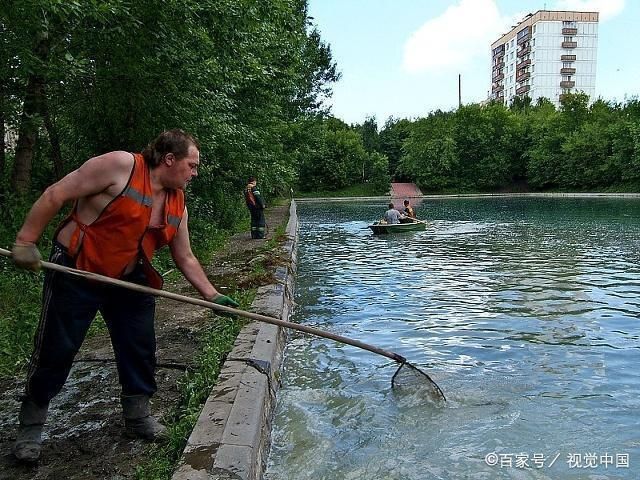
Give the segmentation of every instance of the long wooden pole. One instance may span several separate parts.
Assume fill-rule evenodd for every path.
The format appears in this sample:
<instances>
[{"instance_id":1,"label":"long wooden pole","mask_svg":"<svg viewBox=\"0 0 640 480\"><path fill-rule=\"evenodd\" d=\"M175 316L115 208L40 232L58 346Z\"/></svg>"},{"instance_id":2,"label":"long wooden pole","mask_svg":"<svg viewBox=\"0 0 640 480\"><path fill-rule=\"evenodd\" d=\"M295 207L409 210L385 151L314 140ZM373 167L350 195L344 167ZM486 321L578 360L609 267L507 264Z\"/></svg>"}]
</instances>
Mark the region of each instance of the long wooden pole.
<instances>
[{"instance_id":1,"label":"long wooden pole","mask_svg":"<svg viewBox=\"0 0 640 480\"><path fill-rule=\"evenodd\" d=\"M136 291L208 308L228 314L235 315L299 331L363 349L388 358L402 364L407 363L407 359L400 355L360 341L308 326L290 322L272 317L216 304L212 302L132 283L98 274L64 266L45 261L40 261L43 268L85 278L103 283L121 287ZM12 256L10 251L0 248L0 255L8 257Z\"/></svg>"}]
</instances>

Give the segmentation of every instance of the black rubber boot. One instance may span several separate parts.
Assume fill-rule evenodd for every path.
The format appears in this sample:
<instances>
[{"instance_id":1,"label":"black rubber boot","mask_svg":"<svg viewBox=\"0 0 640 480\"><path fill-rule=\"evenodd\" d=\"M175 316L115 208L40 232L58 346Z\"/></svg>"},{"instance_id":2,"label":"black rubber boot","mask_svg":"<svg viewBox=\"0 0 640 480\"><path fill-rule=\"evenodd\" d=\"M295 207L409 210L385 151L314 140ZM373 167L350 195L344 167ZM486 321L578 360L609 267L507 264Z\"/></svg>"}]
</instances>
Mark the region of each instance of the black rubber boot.
<instances>
[{"instance_id":1,"label":"black rubber boot","mask_svg":"<svg viewBox=\"0 0 640 480\"><path fill-rule=\"evenodd\" d=\"M48 405L43 407L36 405L31 399L24 399L22 403L19 418L20 423L16 441L14 444L12 451L14 455L19 461L26 462L37 462L40 457L42 446L42 432L48 411Z\"/></svg>"},{"instance_id":2,"label":"black rubber boot","mask_svg":"<svg viewBox=\"0 0 640 480\"><path fill-rule=\"evenodd\" d=\"M134 395L132 396L122 396L121 400L125 422L125 435L130 438L140 438L152 441L162 441L168 438L166 427L161 424L155 417L151 416L150 409L149 397L145 395Z\"/></svg>"}]
</instances>

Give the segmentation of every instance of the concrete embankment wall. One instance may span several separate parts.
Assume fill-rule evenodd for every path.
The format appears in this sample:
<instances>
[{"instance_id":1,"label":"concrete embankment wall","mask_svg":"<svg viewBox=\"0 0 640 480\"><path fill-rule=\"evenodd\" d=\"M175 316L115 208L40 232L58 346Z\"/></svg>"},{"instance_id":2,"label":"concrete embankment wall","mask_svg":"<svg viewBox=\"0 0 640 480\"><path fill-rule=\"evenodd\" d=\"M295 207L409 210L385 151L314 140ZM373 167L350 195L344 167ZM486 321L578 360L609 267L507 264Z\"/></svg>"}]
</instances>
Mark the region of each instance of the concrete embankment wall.
<instances>
[{"instance_id":1,"label":"concrete embankment wall","mask_svg":"<svg viewBox=\"0 0 640 480\"><path fill-rule=\"evenodd\" d=\"M285 341L285 333L282 328L265 323L253 322L243 328L223 366L216 385L207 400L184 450L180 465L171 480L197 480L228 479L259 480L262 476L269 447L272 414L279 382L280 368ZM287 320L293 304L294 280L298 234L296 204L293 200L290 207L290 215L286 230L287 240L284 246L285 252L290 260L287 266L279 266L276 272L277 283L259 288L251 310L261 314Z\"/></svg>"}]
</instances>

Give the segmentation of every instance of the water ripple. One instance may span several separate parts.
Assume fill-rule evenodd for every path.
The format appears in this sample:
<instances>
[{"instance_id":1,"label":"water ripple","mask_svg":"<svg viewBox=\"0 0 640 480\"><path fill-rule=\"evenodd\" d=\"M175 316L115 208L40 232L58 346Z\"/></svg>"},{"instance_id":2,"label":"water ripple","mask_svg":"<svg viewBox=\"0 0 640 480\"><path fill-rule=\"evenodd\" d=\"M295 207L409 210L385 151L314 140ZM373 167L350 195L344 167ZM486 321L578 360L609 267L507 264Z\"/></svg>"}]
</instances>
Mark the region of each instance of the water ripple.
<instances>
[{"instance_id":1,"label":"water ripple","mask_svg":"<svg viewBox=\"0 0 640 480\"><path fill-rule=\"evenodd\" d=\"M266 479L294 478L298 479L555 478L587 478L560 460L551 470L492 468L483 461L487 453L563 454L589 452L631 455L632 468L589 471L593 478L637 478L640 446L637 411L640 407L640 247L640 201L633 199L495 199L435 199L417 207L430 221L427 231L395 236L373 236L365 229L368 222L378 217L383 206L368 203L334 206L304 204L298 209L302 219L295 320L398 352L429 373L449 398L445 408L437 408L391 391L390 380L396 368L394 362L354 348L296 334L290 336Z\"/></svg>"}]
</instances>

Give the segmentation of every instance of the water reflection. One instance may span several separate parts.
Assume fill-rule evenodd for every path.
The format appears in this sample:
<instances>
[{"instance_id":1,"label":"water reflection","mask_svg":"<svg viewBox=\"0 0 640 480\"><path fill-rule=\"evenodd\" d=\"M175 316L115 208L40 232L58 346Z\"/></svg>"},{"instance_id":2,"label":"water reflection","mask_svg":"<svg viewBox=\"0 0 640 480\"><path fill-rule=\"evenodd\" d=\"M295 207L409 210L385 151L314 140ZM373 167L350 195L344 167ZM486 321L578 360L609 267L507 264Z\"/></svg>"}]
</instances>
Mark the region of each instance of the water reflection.
<instances>
[{"instance_id":1,"label":"water reflection","mask_svg":"<svg viewBox=\"0 0 640 480\"><path fill-rule=\"evenodd\" d=\"M372 236L365 225L381 216L384 204L300 205L301 229L295 320L396 351L427 371L443 389L448 399L446 408L440 409L390 390L390 380L396 365L382 357L320 339L292 334L285 365L267 479L586 478L637 478L640 471L640 431L638 417L640 378L636 369L640 356L640 201L633 199L485 199L434 199L419 205L418 214L431 222L426 231L390 236ZM589 470L570 468L565 458L571 453L629 454L630 468L599 467ZM522 468L486 465L485 454L559 456L553 466Z\"/></svg>"}]
</instances>

